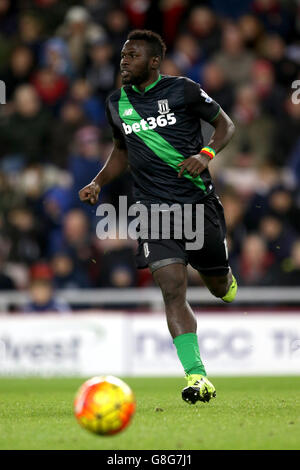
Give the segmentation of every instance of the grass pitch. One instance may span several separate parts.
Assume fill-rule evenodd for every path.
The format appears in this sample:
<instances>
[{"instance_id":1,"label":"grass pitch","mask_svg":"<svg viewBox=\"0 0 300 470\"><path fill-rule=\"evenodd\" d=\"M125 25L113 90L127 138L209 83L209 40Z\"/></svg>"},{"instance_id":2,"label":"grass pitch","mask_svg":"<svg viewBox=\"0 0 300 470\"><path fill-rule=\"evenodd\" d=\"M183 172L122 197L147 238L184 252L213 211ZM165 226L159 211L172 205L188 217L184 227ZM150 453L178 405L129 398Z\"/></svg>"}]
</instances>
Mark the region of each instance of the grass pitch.
<instances>
[{"instance_id":1,"label":"grass pitch","mask_svg":"<svg viewBox=\"0 0 300 470\"><path fill-rule=\"evenodd\" d=\"M249 378L211 378L217 389L217 398L208 404L198 402L195 406L186 404L181 398L181 390L186 382L179 378L133 378L123 379L132 387L137 399L137 411L130 426L118 435L111 437L96 436L81 428L77 423L73 415L73 397L84 379L42 379L38 378L18 379L0 378L0 449L93 449L97 450L106 449L149 449L153 450L170 449L174 450L189 449L300 449L300 377L253 377Z\"/></svg>"}]
</instances>

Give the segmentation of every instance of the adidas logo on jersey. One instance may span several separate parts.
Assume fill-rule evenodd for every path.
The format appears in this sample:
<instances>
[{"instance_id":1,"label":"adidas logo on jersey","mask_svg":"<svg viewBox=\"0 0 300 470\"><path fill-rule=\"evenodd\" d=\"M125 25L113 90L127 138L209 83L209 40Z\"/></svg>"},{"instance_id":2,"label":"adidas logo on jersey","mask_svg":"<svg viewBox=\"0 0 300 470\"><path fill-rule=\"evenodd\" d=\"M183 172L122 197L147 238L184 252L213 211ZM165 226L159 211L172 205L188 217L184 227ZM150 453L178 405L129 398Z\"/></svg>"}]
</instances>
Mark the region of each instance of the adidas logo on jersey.
<instances>
[{"instance_id":1,"label":"adidas logo on jersey","mask_svg":"<svg viewBox=\"0 0 300 470\"><path fill-rule=\"evenodd\" d=\"M138 122L134 122L132 125L128 124L122 123L123 128L126 135L133 133L131 132L137 133L141 131L153 130L157 127L164 127L168 125L173 125L177 122L174 113L169 113L167 114L162 114L157 117L148 117L147 119L143 119Z\"/></svg>"},{"instance_id":2,"label":"adidas logo on jersey","mask_svg":"<svg viewBox=\"0 0 300 470\"><path fill-rule=\"evenodd\" d=\"M128 108L130 109L126 109L123 113L123 116L130 116L133 112L133 108Z\"/></svg>"}]
</instances>

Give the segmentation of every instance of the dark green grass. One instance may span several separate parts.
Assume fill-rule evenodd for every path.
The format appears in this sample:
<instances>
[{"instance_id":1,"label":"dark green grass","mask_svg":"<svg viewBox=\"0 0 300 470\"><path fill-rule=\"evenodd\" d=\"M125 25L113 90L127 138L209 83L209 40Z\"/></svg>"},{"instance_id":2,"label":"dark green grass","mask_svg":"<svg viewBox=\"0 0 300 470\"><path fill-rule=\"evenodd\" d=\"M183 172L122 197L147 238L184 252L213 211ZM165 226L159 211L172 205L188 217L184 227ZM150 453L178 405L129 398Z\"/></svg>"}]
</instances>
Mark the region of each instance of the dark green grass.
<instances>
[{"instance_id":1,"label":"dark green grass","mask_svg":"<svg viewBox=\"0 0 300 470\"><path fill-rule=\"evenodd\" d=\"M120 434L109 438L94 435L80 428L73 416L72 404L76 390L84 379L8 379L0 378L0 449L166 449L300 449L300 377L252 377L250 378L217 378L212 380L217 390L217 398L208 404L198 403L194 406L189 405L182 401L180 394L182 388L185 384L183 379L173 378L133 378L125 379L135 392L137 400L137 412L130 426Z\"/></svg>"}]
</instances>

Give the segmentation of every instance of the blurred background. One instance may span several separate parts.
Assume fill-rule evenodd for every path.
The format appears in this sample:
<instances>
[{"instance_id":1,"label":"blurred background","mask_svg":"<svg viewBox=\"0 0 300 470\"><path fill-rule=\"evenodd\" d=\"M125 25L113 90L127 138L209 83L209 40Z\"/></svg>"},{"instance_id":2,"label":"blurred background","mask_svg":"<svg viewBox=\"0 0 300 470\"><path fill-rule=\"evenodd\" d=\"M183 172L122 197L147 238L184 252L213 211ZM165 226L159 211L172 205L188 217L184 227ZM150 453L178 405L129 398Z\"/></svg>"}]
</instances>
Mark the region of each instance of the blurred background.
<instances>
[{"instance_id":1,"label":"blurred background","mask_svg":"<svg viewBox=\"0 0 300 470\"><path fill-rule=\"evenodd\" d=\"M197 272L189 267L189 300L200 315L220 310L228 313L236 311L241 314L289 312L299 324L300 296L300 144L300 105L292 84L300 78L300 2L296 0L209 0L205 1L171 0L152 1L146 0L85 0L81 2L69 0L0 0L0 79L6 83L6 105L0 105L0 308L5 318L21 314L55 312L59 314L119 310L137 313L162 310L161 295L155 288L148 269L137 271L135 265L135 242L130 240L99 240L96 236L96 208L83 205L78 198L78 190L89 182L102 167L112 148L111 132L105 117L105 100L110 93L120 86L119 65L120 50L129 31L135 28L149 28L161 34L168 48L161 73L186 76L200 83L205 91L219 103L236 124L235 137L210 165L216 188L224 207L227 225L230 263L240 287L235 305L224 306L203 287ZM129 172L102 190L100 202L110 202L117 207L119 195L127 195L131 202L131 180ZM292 343L294 350L297 338L294 334Z\"/></svg>"}]
</instances>

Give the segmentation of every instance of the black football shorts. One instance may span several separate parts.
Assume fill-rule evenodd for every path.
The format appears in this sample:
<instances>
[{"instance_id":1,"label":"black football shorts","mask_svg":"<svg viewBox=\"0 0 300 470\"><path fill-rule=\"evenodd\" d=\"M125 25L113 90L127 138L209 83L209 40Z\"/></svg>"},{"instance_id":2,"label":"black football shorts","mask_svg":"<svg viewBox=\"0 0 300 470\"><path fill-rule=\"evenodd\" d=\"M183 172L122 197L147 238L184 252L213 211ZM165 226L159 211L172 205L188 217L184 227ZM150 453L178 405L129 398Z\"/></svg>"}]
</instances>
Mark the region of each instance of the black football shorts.
<instances>
[{"instance_id":1,"label":"black football shorts","mask_svg":"<svg viewBox=\"0 0 300 470\"><path fill-rule=\"evenodd\" d=\"M159 225L158 231L153 238L153 230L150 236L150 230L144 232L142 238L138 238L138 248L136 258L138 268L144 268L149 267L152 273L164 266L175 263L189 264L198 271L203 274L209 276L223 276L227 274L229 270L227 245L226 244L226 228L223 207L217 195L211 194L200 204L204 204L204 211L202 228L203 238L203 243L200 249L189 249L186 244L194 242L190 238L186 239L184 229L180 239L174 235L173 218L171 215L171 224L170 236L166 240L164 232ZM191 208L190 217L193 229L196 229L196 214L200 207L194 204Z\"/></svg>"}]
</instances>

